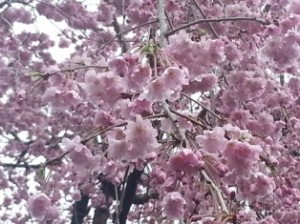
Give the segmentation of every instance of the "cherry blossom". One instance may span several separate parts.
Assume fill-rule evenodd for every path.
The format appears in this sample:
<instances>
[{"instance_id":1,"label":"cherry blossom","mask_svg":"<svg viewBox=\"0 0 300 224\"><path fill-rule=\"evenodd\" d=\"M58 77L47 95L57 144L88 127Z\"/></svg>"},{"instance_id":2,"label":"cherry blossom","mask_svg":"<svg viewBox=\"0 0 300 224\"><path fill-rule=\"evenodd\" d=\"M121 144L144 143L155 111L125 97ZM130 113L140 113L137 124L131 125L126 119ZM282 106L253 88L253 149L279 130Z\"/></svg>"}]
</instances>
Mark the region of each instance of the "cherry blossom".
<instances>
[{"instance_id":1,"label":"cherry blossom","mask_svg":"<svg viewBox=\"0 0 300 224\"><path fill-rule=\"evenodd\" d=\"M176 219L181 218L184 214L184 204L186 204L185 200L179 192L170 192L165 196L163 200L165 212L168 218L172 219Z\"/></svg>"},{"instance_id":2,"label":"cherry blossom","mask_svg":"<svg viewBox=\"0 0 300 224\"><path fill-rule=\"evenodd\" d=\"M47 213L51 214L52 212L49 213L49 210L51 206L51 201L48 196L43 193L40 194L32 196L28 199L28 208L31 214L35 217L39 219L40 219L44 218ZM52 217L53 219L54 217L54 216ZM49 216L51 217L51 215Z\"/></svg>"},{"instance_id":3,"label":"cherry blossom","mask_svg":"<svg viewBox=\"0 0 300 224\"><path fill-rule=\"evenodd\" d=\"M69 223L73 224L96 223L197 223L242 224L300 223L300 180L300 97L299 65L300 57L300 3L296 0L248 0L242 1L220 0L216 1L196 0L163 0L57 1L12 0L0 2L0 183L1 223Z\"/></svg>"},{"instance_id":4,"label":"cherry blossom","mask_svg":"<svg viewBox=\"0 0 300 224\"><path fill-rule=\"evenodd\" d=\"M170 157L169 164L170 168L175 171L183 171L187 173L188 174L194 173L198 171L200 171L199 170L203 164L201 161L201 158L190 150L191 149L182 149L182 150L175 154Z\"/></svg>"}]
</instances>

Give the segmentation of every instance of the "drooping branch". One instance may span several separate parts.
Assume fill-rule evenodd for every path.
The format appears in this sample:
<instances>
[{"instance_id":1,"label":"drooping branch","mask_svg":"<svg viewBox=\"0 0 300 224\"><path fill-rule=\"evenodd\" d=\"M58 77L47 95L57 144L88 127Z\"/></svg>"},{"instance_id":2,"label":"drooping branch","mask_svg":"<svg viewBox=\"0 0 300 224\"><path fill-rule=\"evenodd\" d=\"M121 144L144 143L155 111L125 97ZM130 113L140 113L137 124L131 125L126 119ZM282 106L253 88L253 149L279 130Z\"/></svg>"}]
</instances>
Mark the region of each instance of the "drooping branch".
<instances>
[{"instance_id":1,"label":"drooping branch","mask_svg":"<svg viewBox=\"0 0 300 224\"><path fill-rule=\"evenodd\" d=\"M200 23L208 23L217 22L236 21L250 21L257 22L263 25L268 25L272 24L268 21L262 20L258 18L254 17L229 17L227 18L219 18L203 19L203 18L192 22L178 27L168 32L164 31L164 36L167 37L172 35L181 30ZM121 36L130 32L148 25L154 24L159 22L159 19L156 19L140 24L129 29L122 31L118 33L111 39L102 46L100 50L102 50L105 48L117 38L121 37Z\"/></svg>"},{"instance_id":2,"label":"drooping branch","mask_svg":"<svg viewBox=\"0 0 300 224\"><path fill-rule=\"evenodd\" d=\"M211 187L216 194L216 196L221 207L222 212L226 213L224 214L229 214L229 211L223 198L221 191L218 187L213 181L207 174L203 169L201 172L201 174L206 181Z\"/></svg>"}]
</instances>

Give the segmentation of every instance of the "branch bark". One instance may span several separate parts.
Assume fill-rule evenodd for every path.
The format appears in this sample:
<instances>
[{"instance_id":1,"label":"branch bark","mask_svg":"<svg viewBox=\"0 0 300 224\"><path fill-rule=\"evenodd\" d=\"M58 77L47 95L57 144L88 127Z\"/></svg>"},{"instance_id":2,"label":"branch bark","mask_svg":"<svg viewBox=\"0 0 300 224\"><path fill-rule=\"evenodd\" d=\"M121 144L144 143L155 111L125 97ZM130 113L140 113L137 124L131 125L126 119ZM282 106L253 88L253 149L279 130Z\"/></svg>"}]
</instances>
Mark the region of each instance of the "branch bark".
<instances>
[{"instance_id":1,"label":"branch bark","mask_svg":"<svg viewBox=\"0 0 300 224\"><path fill-rule=\"evenodd\" d=\"M125 190L124 197L121 204L121 209L119 215L119 224L126 224L127 217L130 210L132 204L133 204L136 192L137 186L143 172L143 171L135 169L134 169L132 173L128 176L128 178Z\"/></svg>"},{"instance_id":2,"label":"branch bark","mask_svg":"<svg viewBox=\"0 0 300 224\"><path fill-rule=\"evenodd\" d=\"M89 201L89 197L86 195L82 195L82 196L81 200L74 203L73 212L72 221L71 219L71 224L83 224L84 219L87 214L88 214L89 210L87 206Z\"/></svg>"},{"instance_id":3,"label":"branch bark","mask_svg":"<svg viewBox=\"0 0 300 224\"><path fill-rule=\"evenodd\" d=\"M120 34L122 35L118 35L117 38L120 44L122 51L122 53L124 53L128 51L128 49L125 42L124 41L122 37L124 35ZM122 33L121 28L118 22L116 17L114 17L113 22L114 29L116 33Z\"/></svg>"},{"instance_id":4,"label":"branch bark","mask_svg":"<svg viewBox=\"0 0 300 224\"><path fill-rule=\"evenodd\" d=\"M22 164L18 164L4 163L0 163L0 166L7 168L20 168L31 169L29 168L34 169L38 169L42 167L42 165L40 164L28 164L26 163Z\"/></svg>"},{"instance_id":5,"label":"branch bark","mask_svg":"<svg viewBox=\"0 0 300 224\"><path fill-rule=\"evenodd\" d=\"M107 222L108 217L109 219L109 209L105 208L100 208L102 207L98 206L95 208L94 217L93 215L93 220L92 224L106 224Z\"/></svg>"}]
</instances>

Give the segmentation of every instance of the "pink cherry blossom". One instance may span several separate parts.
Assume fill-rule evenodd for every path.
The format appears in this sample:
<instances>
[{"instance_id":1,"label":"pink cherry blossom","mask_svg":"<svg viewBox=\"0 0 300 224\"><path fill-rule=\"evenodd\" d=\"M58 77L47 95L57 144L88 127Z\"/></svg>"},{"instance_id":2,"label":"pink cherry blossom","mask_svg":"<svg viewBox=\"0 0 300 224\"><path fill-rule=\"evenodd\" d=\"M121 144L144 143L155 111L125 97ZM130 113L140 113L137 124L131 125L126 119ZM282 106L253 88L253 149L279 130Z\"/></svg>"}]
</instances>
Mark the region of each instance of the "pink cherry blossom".
<instances>
[{"instance_id":1,"label":"pink cherry blossom","mask_svg":"<svg viewBox=\"0 0 300 224\"><path fill-rule=\"evenodd\" d=\"M63 140L62 145L68 152L69 150L69 157L74 165L76 166L85 167L89 167L91 164L93 156L91 152L86 146L81 143L81 140L79 136L77 136L72 140L65 138Z\"/></svg>"},{"instance_id":2,"label":"pink cherry blossom","mask_svg":"<svg viewBox=\"0 0 300 224\"><path fill-rule=\"evenodd\" d=\"M255 164L258 162L259 158L259 154L262 150L260 146L258 145L250 145L249 143L245 142L241 142L234 140L232 140L228 142L224 151L224 156L228 161L228 166L232 171L238 175L246 175L246 176L250 174L252 169L255 168Z\"/></svg>"},{"instance_id":3,"label":"pink cherry blossom","mask_svg":"<svg viewBox=\"0 0 300 224\"><path fill-rule=\"evenodd\" d=\"M200 170L201 166L203 163L201 162L201 158L190 150L191 149L184 148L177 153L171 156L169 160L169 165L172 170L177 171L183 171L188 174L191 174L196 172Z\"/></svg>"},{"instance_id":4,"label":"pink cherry blossom","mask_svg":"<svg viewBox=\"0 0 300 224\"><path fill-rule=\"evenodd\" d=\"M109 223L189 223L294 224L300 221L300 41L300 0L246 0L242 1L222 0L196 0L188 1L168 0L44 1L19 1L7 0L0 3L0 193L1 197L0 223Z\"/></svg>"},{"instance_id":5,"label":"pink cherry blossom","mask_svg":"<svg viewBox=\"0 0 300 224\"><path fill-rule=\"evenodd\" d=\"M188 71L185 69L181 69L174 67L169 67L163 72L162 77L167 85L168 83L168 88L175 89L181 88L182 85L187 85L188 83Z\"/></svg>"},{"instance_id":6,"label":"pink cherry blossom","mask_svg":"<svg viewBox=\"0 0 300 224\"><path fill-rule=\"evenodd\" d=\"M149 153L158 149L159 145L156 138L157 134L157 132L153 127L150 121L146 120L145 120L140 116L138 115L135 122L133 121L128 122L127 130L125 132L126 136L125 140L129 143L129 147L127 153L130 159L144 158L148 155L146 154Z\"/></svg>"},{"instance_id":7,"label":"pink cherry blossom","mask_svg":"<svg viewBox=\"0 0 300 224\"><path fill-rule=\"evenodd\" d=\"M228 141L225 137L225 131L224 129L220 127L217 127L212 130L214 131L204 131L204 135L200 135L196 137L197 142L201 145L205 151L212 153L221 153L225 148Z\"/></svg>"},{"instance_id":8,"label":"pink cherry blossom","mask_svg":"<svg viewBox=\"0 0 300 224\"><path fill-rule=\"evenodd\" d=\"M166 194L163 199L164 210L168 218L173 219L178 219L183 217L184 213L184 206L186 203L185 199L182 196L179 192L171 192Z\"/></svg>"},{"instance_id":9,"label":"pink cherry blossom","mask_svg":"<svg viewBox=\"0 0 300 224\"><path fill-rule=\"evenodd\" d=\"M92 161L92 154L89 149L85 146L77 145L74 150L70 152L69 156L72 162L75 166L79 166L86 167L90 166Z\"/></svg>"},{"instance_id":10,"label":"pink cherry blossom","mask_svg":"<svg viewBox=\"0 0 300 224\"><path fill-rule=\"evenodd\" d=\"M39 219L42 219L46 214L48 210L51 206L51 201L49 197L43 193L42 193L29 197L28 202L28 209L31 214L35 217Z\"/></svg>"},{"instance_id":11,"label":"pink cherry blossom","mask_svg":"<svg viewBox=\"0 0 300 224\"><path fill-rule=\"evenodd\" d=\"M146 96L146 99L150 100L152 102L160 101L168 99L173 92L172 90L167 88L165 81L161 78L158 78L149 83L148 92Z\"/></svg>"},{"instance_id":12,"label":"pink cherry blossom","mask_svg":"<svg viewBox=\"0 0 300 224\"><path fill-rule=\"evenodd\" d=\"M59 212L57 208L58 207L52 206L50 206L47 210L45 215L47 219L52 220L57 219L59 216Z\"/></svg>"}]
</instances>

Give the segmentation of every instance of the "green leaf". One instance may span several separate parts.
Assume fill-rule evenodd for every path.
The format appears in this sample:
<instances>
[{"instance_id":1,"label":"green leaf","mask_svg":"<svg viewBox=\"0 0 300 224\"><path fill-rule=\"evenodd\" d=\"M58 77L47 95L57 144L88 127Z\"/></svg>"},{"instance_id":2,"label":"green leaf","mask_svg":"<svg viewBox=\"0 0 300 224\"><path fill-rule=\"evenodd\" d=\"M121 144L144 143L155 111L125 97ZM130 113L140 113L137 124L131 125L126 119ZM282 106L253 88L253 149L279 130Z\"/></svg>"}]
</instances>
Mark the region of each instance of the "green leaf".
<instances>
[{"instance_id":1,"label":"green leaf","mask_svg":"<svg viewBox=\"0 0 300 224\"><path fill-rule=\"evenodd\" d=\"M43 165L41 168L37 170L37 174L38 178L43 179L41 180L45 180L45 168Z\"/></svg>"}]
</instances>

